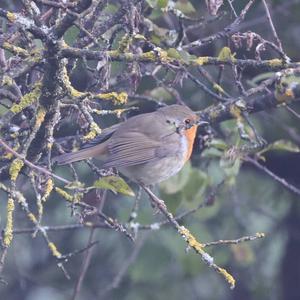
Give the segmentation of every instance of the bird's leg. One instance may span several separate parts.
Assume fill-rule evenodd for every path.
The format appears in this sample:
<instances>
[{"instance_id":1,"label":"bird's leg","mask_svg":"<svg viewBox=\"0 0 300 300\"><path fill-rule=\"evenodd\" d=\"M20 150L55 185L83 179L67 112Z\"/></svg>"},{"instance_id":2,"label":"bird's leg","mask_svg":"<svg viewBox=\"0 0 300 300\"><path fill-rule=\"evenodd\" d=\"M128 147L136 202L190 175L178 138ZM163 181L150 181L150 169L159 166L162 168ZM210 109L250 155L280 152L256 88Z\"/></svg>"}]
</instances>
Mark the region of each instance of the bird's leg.
<instances>
[{"instance_id":1,"label":"bird's leg","mask_svg":"<svg viewBox=\"0 0 300 300\"><path fill-rule=\"evenodd\" d=\"M162 210L167 211L167 207L164 201L156 196L152 191L150 187L148 186L142 185L143 188L148 194L150 196L151 202L152 207L156 209L155 212L155 214Z\"/></svg>"}]
</instances>

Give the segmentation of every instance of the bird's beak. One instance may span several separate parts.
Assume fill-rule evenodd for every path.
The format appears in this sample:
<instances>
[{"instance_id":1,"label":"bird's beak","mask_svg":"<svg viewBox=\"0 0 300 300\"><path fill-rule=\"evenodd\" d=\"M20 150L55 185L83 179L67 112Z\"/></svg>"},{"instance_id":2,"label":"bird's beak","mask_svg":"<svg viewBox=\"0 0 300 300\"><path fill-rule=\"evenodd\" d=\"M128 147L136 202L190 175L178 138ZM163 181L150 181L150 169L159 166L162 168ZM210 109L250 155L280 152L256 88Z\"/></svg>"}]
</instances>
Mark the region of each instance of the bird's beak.
<instances>
[{"instance_id":1,"label":"bird's beak","mask_svg":"<svg viewBox=\"0 0 300 300\"><path fill-rule=\"evenodd\" d=\"M209 122L203 120L199 120L199 122L198 120L196 124L199 126L204 126L209 124Z\"/></svg>"}]
</instances>

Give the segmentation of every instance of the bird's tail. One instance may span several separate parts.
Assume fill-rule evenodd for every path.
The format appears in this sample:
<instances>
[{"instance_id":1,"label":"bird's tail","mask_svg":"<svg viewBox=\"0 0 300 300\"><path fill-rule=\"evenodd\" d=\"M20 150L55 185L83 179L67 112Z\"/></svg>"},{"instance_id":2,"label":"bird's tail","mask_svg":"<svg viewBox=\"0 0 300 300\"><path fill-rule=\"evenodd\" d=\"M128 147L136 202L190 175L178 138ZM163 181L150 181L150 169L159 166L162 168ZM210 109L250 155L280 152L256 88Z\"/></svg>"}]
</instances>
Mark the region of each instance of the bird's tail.
<instances>
[{"instance_id":1,"label":"bird's tail","mask_svg":"<svg viewBox=\"0 0 300 300\"><path fill-rule=\"evenodd\" d=\"M53 161L59 165L63 165L75 162L93 157L97 157L102 155L106 153L106 148L104 144L99 144L99 145L92 147L69 153L65 153L54 158Z\"/></svg>"}]
</instances>

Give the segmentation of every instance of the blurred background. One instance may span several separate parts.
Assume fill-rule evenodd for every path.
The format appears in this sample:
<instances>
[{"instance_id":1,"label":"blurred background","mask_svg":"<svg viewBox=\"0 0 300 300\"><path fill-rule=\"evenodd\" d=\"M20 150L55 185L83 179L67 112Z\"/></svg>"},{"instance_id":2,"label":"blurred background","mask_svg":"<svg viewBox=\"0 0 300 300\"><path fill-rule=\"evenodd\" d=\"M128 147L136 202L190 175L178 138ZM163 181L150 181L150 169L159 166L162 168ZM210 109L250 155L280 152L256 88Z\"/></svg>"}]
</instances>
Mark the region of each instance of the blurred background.
<instances>
[{"instance_id":1,"label":"blurred background","mask_svg":"<svg viewBox=\"0 0 300 300\"><path fill-rule=\"evenodd\" d=\"M235 289L231 291L221 276L201 262L200 257L191 251L186 252L186 245L173 228L167 225L158 230L139 230L136 243L132 243L121 233L105 229L94 230L94 239L100 242L91 248L91 261L77 299L84 300L94 299L157 300L171 299L234 300L266 299L291 300L300 300L300 198L285 188L264 172L247 163L228 164L218 150L211 148L202 149L203 135L200 131L192 159L179 174L154 189L165 200L169 209L176 215L205 203L211 193L215 192L214 196L209 198L209 204L180 221L203 243L223 239L235 239L261 232L266 234L266 238L234 245L218 245L207 249L217 264L226 268L237 280ZM39 234L33 239L30 234L17 234L9 251L3 274L8 285L0 285L0 299L23 300L70 299L81 268L84 253L72 256L65 265L71 279L66 278ZM300 1L286 0L268 1L276 29L286 53L295 62L300 61ZM299 119L283 107L252 115L251 119L260 135L269 143L283 139L300 147L300 132ZM212 22L204 1L178 1L188 14L204 18L206 24L193 31L189 37L191 40L218 32L235 19L227 0L220 9L223 15ZM295 147L289 151L276 150L265 153L265 166L275 174L293 185L300 187L300 156ZM45 205L43 224L48 226L74 224L80 220L71 214L71 207L58 195L53 193ZM81 229L49 232L49 236L63 254L86 247L91 229ZM266 40L274 40L261 1L256 1L239 30L243 32L250 30L261 35ZM194 110L200 110L214 103L192 80L183 79L183 85L177 85L176 89L186 104ZM135 201L133 197L117 196L108 191L104 208L106 214L123 222L127 221ZM144 71L137 88L137 94L157 99L159 103L174 104L174 97ZM196 51L195 55L217 56L224 46L229 46L237 58L254 58L254 52L245 48L236 49L231 40L220 39ZM154 212L146 196L142 193L136 222L148 225L165 219ZM213 129L215 138L234 145L237 138L236 121L228 121ZM162 28L179 30L173 19L165 15L161 10L153 8L146 16ZM127 113L127 117L136 113L151 111L159 107L157 102L131 97L127 106L137 106L138 110ZM72 74L72 83L80 90L85 90L89 82L89 72L78 64L77 68ZM113 62L111 77L117 89L124 89L128 78L120 76L126 69L125 64ZM79 126L76 117L70 116L56 133L57 138L76 132ZM238 96L237 88L232 85L232 73L225 68L221 86L232 96ZM95 178L85 163L76 163L75 167L82 182L91 183ZM243 75L243 83L248 87L255 83L256 76L268 73L260 70L248 70ZM115 115L96 118L103 128L119 121ZM20 11L20 1L2 1L0 7L14 11ZM15 228L31 227L23 213L16 214ZM0 227L5 228L6 201L0 201ZM74 43L79 31L73 27L64 38L70 44ZM71 179L69 167L60 167L55 170L62 176ZM231 1L238 13L248 1ZM218 76L219 68L207 67L207 71L214 77ZM83 200L92 204L96 195L92 192ZM111 12L117 10L118 2L110 1ZM264 59L276 57L270 50L264 54ZM298 104L291 106L294 110L300 112ZM137 191L137 186L129 182L130 186ZM159 79L166 75L158 73ZM29 199L32 192L28 191L27 195ZM1 30L6 30L3 22ZM217 186L224 180L224 184Z\"/></svg>"}]
</instances>

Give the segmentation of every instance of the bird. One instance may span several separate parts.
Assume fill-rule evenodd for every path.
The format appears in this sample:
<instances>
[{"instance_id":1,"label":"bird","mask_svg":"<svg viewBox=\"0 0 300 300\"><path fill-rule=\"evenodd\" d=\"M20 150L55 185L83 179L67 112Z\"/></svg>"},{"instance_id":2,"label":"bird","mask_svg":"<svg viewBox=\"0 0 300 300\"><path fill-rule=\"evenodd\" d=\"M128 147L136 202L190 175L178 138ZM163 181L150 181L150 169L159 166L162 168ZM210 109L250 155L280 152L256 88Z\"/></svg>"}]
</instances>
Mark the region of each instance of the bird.
<instances>
[{"instance_id":1,"label":"bird","mask_svg":"<svg viewBox=\"0 0 300 300\"><path fill-rule=\"evenodd\" d=\"M130 118L125 121L103 130L101 134L94 139L87 143L78 151L69 153L65 153L55 157L54 162L59 165L64 165L94 157L102 160L102 169L114 168L131 180L143 186L151 186L165 180L179 172L191 156L196 135L197 127L208 123L199 119L199 116L188 107L184 105L175 104L160 108L153 112L140 114Z\"/></svg>"}]
</instances>

